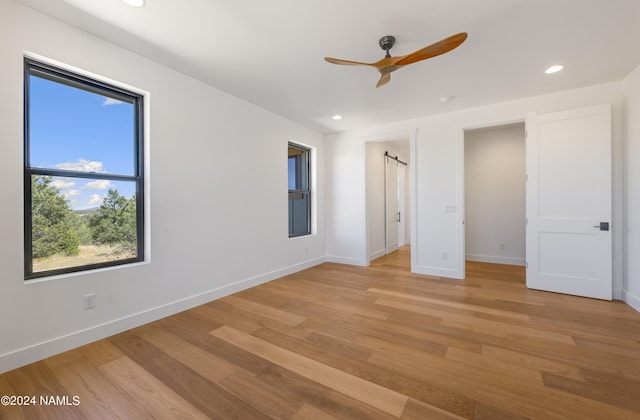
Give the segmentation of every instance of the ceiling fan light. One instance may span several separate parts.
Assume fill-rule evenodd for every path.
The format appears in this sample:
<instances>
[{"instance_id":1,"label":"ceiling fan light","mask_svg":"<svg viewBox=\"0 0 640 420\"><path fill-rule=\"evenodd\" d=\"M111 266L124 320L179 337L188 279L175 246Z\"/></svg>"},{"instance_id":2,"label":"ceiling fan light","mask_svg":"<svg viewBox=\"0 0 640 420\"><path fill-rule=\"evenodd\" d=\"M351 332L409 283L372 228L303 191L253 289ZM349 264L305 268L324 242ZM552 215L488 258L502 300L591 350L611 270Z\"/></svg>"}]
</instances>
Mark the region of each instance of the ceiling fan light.
<instances>
[{"instance_id":1,"label":"ceiling fan light","mask_svg":"<svg viewBox=\"0 0 640 420\"><path fill-rule=\"evenodd\" d=\"M136 7L141 7L145 5L146 1L144 0L123 0L123 2L131 6Z\"/></svg>"},{"instance_id":2,"label":"ceiling fan light","mask_svg":"<svg viewBox=\"0 0 640 420\"><path fill-rule=\"evenodd\" d=\"M564 69L564 66L562 65L554 65L545 70L546 75L547 74L551 74L556 73Z\"/></svg>"}]
</instances>

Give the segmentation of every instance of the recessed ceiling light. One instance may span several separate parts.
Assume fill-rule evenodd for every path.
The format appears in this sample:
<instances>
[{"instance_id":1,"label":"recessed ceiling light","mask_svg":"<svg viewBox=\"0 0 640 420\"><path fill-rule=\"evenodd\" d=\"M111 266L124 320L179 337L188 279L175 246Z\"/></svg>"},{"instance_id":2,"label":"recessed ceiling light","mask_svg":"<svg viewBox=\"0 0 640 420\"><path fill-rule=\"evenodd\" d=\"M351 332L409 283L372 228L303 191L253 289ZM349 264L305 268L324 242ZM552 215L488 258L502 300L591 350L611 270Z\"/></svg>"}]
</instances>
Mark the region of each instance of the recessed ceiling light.
<instances>
[{"instance_id":1,"label":"recessed ceiling light","mask_svg":"<svg viewBox=\"0 0 640 420\"><path fill-rule=\"evenodd\" d=\"M450 102L454 99L455 99L455 96L444 96L440 98L441 103L445 103Z\"/></svg>"},{"instance_id":2,"label":"recessed ceiling light","mask_svg":"<svg viewBox=\"0 0 640 420\"><path fill-rule=\"evenodd\" d=\"M137 7L141 7L145 5L145 0L124 0L122 1L131 6Z\"/></svg>"},{"instance_id":3,"label":"recessed ceiling light","mask_svg":"<svg viewBox=\"0 0 640 420\"><path fill-rule=\"evenodd\" d=\"M562 70L563 70L564 66L560 65L554 65L545 70L546 75L547 74L550 74L558 72Z\"/></svg>"},{"instance_id":4,"label":"recessed ceiling light","mask_svg":"<svg viewBox=\"0 0 640 420\"><path fill-rule=\"evenodd\" d=\"M340 115L335 115L331 118L334 120L341 120L343 117Z\"/></svg>"}]
</instances>

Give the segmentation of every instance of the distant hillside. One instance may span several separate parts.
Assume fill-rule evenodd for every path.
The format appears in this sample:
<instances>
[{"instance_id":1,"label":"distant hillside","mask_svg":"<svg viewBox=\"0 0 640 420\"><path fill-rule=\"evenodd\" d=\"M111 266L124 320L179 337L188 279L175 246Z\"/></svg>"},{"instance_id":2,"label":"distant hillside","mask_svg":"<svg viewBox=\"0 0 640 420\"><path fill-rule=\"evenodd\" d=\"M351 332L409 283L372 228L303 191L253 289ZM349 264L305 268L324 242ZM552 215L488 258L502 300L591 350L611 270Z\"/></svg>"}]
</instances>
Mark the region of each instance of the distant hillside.
<instances>
[{"instance_id":1,"label":"distant hillside","mask_svg":"<svg viewBox=\"0 0 640 420\"><path fill-rule=\"evenodd\" d=\"M83 222L88 224L91 217L95 214L96 214L99 209L99 207L96 207L92 208L78 210L74 210L74 213L78 215L79 217Z\"/></svg>"},{"instance_id":2,"label":"distant hillside","mask_svg":"<svg viewBox=\"0 0 640 420\"><path fill-rule=\"evenodd\" d=\"M86 214L90 215L98 211L100 207L92 207L94 208L90 208L78 210L74 210L75 213L79 215L83 215Z\"/></svg>"}]
</instances>

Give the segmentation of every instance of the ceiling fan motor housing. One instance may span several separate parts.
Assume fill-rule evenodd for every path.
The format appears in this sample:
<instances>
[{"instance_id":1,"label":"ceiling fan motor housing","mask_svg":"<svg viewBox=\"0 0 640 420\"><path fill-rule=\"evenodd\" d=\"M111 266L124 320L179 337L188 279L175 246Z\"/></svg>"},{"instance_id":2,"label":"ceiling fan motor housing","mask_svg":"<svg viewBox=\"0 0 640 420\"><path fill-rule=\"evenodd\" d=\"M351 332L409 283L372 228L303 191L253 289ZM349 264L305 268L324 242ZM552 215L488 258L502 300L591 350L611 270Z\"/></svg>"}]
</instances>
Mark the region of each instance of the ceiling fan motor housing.
<instances>
[{"instance_id":1,"label":"ceiling fan motor housing","mask_svg":"<svg viewBox=\"0 0 640 420\"><path fill-rule=\"evenodd\" d=\"M396 40L394 36L388 35L383 37L379 40L379 44L382 49L388 53L388 52L394 45Z\"/></svg>"}]
</instances>

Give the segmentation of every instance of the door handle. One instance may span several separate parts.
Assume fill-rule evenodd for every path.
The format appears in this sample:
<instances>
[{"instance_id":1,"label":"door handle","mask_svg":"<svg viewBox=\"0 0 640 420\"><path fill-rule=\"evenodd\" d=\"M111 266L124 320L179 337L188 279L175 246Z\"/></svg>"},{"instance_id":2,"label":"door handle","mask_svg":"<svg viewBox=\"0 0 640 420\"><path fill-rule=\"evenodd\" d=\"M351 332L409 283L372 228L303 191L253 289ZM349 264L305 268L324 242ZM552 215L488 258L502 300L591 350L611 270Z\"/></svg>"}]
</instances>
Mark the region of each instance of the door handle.
<instances>
[{"instance_id":1,"label":"door handle","mask_svg":"<svg viewBox=\"0 0 640 420\"><path fill-rule=\"evenodd\" d=\"M397 214L397 222L400 223L401 223L401 214L399 211Z\"/></svg>"},{"instance_id":2,"label":"door handle","mask_svg":"<svg viewBox=\"0 0 640 420\"><path fill-rule=\"evenodd\" d=\"M600 222L600 224L598 225L593 226L593 228L597 228L602 231L609 231L609 222Z\"/></svg>"}]
</instances>

